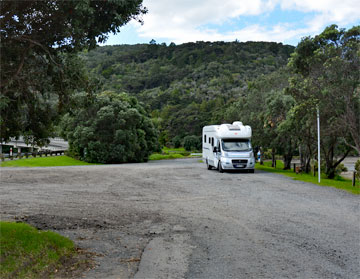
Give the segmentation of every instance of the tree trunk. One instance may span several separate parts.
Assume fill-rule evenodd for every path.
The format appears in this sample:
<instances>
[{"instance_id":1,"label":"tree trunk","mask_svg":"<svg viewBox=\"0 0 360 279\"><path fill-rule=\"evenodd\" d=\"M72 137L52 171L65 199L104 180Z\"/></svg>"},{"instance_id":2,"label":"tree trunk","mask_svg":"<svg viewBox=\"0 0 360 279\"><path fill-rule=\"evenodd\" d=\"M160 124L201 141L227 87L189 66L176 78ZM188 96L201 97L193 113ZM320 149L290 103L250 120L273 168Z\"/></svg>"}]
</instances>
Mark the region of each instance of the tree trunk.
<instances>
[{"instance_id":1,"label":"tree trunk","mask_svg":"<svg viewBox=\"0 0 360 279\"><path fill-rule=\"evenodd\" d=\"M287 170L291 169L291 166L292 156L293 158L292 153L287 153L289 154L286 154L283 156L284 168L282 169Z\"/></svg>"},{"instance_id":2,"label":"tree trunk","mask_svg":"<svg viewBox=\"0 0 360 279\"><path fill-rule=\"evenodd\" d=\"M290 139L287 145L287 149L284 153L283 157L284 167L284 168L282 169L287 170L291 169L291 163L293 155L294 148L292 144L292 140Z\"/></svg>"},{"instance_id":3,"label":"tree trunk","mask_svg":"<svg viewBox=\"0 0 360 279\"><path fill-rule=\"evenodd\" d=\"M261 148L260 149L260 165L264 165L263 158L263 152Z\"/></svg>"},{"instance_id":4,"label":"tree trunk","mask_svg":"<svg viewBox=\"0 0 360 279\"><path fill-rule=\"evenodd\" d=\"M334 162L333 155L333 150L330 150L326 159L326 171L325 171L328 178L331 179L335 178L336 170L337 166L345 159L351 150L351 148L348 148L347 150L339 160L335 161Z\"/></svg>"},{"instance_id":5,"label":"tree trunk","mask_svg":"<svg viewBox=\"0 0 360 279\"><path fill-rule=\"evenodd\" d=\"M276 168L276 149L274 148L272 148L272 167Z\"/></svg>"},{"instance_id":6,"label":"tree trunk","mask_svg":"<svg viewBox=\"0 0 360 279\"><path fill-rule=\"evenodd\" d=\"M306 161L305 155L303 150L302 149L300 144L299 146L299 150L300 162L300 166L303 171L305 169Z\"/></svg>"},{"instance_id":7,"label":"tree trunk","mask_svg":"<svg viewBox=\"0 0 360 279\"><path fill-rule=\"evenodd\" d=\"M304 170L306 173L312 172L311 171L311 157L309 156L306 162L306 164Z\"/></svg>"},{"instance_id":8,"label":"tree trunk","mask_svg":"<svg viewBox=\"0 0 360 279\"><path fill-rule=\"evenodd\" d=\"M311 171L311 160L313 156L313 152L311 146L311 145L309 142L307 145L307 159L306 163L305 170L306 173L310 173Z\"/></svg>"}]
</instances>

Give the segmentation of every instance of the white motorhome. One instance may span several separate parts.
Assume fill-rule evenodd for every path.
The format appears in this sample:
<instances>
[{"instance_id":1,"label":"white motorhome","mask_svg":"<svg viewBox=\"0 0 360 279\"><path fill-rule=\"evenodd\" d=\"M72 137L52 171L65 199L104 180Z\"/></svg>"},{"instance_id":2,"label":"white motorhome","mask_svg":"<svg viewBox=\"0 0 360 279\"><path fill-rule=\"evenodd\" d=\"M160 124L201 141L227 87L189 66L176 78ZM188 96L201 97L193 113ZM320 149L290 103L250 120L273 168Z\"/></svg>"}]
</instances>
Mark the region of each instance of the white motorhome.
<instances>
[{"instance_id":1,"label":"white motorhome","mask_svg":"<svg viewBox=\"0 0 360 279\"><path fill-rule=\"evenodd\" d=\"M225 170L246 170L253 173L255 165L255 160L251 142L252 131L250 126L244 126L242 122L237 121L230 124L212 125L203 127L202 140L202 152L203 160L206 164L208 169L217 168L221 173Z\"/></svg>"}]
</instances>

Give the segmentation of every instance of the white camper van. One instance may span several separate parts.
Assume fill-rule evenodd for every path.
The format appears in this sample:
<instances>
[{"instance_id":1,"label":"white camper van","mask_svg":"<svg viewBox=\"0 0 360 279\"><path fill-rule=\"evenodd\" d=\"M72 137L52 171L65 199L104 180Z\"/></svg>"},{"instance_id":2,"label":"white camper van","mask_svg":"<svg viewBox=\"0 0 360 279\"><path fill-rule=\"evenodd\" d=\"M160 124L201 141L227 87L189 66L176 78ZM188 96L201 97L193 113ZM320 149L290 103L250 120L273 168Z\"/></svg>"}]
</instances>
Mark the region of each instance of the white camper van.
<instances>
[{"instance_id":1,"label":"white camper van","mask_svg":"<svg viewBox=\"0 0 360 279\"><path fill-rule=\"evenodd\" d=\"M244 126L242 122L237 121L230 124L212 125L203 127L202 140L202 152L203 160L206 164L208 169L217 168L221 173L225 170L246 170L253 173L255 165L255 160L251 143L252 130L250 126Z\"/></svg>"}]
</instances>

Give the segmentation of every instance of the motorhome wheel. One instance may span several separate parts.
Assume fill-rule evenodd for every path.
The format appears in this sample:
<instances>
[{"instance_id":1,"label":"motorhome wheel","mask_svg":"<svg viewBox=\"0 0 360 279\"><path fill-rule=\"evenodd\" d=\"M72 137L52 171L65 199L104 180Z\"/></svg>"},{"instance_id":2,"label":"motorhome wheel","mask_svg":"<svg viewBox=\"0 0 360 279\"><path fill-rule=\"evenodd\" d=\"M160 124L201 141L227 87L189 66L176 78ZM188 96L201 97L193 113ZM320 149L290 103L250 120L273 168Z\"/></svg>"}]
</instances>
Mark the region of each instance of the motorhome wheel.
<instances>
[{"instance_id":1,"label":"motorhome wheel","mask_svg":"<svg viewBox=\"0 0 360 279\"><path fill-rule=\"evenodd\" d=\"M209 170L213 169L212 168L209 164L207 159L206 158L206 163L208 171Z\"/></svg>"},{"instance_id":2,"label":"motorhome wheel","mask_svg":"<svg viewBox=\"0 0 360 279\"><path fill-rule=\"evenodd\" d=\"M222 167L221 163L219 160L218 167L218 171L221 173L225 172L224 171Z\"/></svg>"}]
</instances>

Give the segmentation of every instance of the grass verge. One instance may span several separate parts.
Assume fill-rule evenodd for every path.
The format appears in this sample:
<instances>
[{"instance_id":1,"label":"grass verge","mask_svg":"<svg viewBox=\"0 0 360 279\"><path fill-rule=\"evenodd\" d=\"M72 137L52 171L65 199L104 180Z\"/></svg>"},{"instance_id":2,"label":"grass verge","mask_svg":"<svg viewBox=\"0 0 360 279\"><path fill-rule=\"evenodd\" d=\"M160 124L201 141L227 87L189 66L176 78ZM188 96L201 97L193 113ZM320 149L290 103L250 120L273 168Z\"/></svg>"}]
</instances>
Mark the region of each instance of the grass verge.
<instances>
[{"instance_id":1,"label":"grass verge","mask_svg":"<svg viewBox=\"0 0 360 279\"><path fill-rule=\"evenodd\" d=\"M185 157L181 154L173 153L175 154L160 154L156 153L154 154L153 154L149 156L149 160L157 160L172 159L176 159L183 158Z\"/></svg>"},{"instance_id":2,"label":"grass verge","mask_svg":"<svg viewBox=\"0 0 360 279\"><path fill-rule=\"evenodd\" d=\"M169 148L165 146L162 148L162 152L165 153L173 152L176 153L180 153L187 152L183 147L175 148Z\"/></svg>"},{"instance_id":3,"label":"grass verge","mask_svg":"<svg viewBox=\"0 0 360 279\"><path fill-rule=\"evenodd\" d=\"M161 152L162 153L155 153L151 155L150 154L149 160L157 160L172 159L176 159L190 157L191 153L190 152L185 150L183 147L177 148L172 148L164 147Z\"/></svg>"},{"instance_id":4,"label":"grass verge","mask_svg":"<svg viewBox=\"0 0 360 279\"><path fill-rule=\"evenodd\" d=\"M67 259L76 256L77 252L72 241L56 233L48 231L39 231L35 228L25 223L0 222L0 278L51 278L59 269Z\"/></svg>"},{"instance_id":5,"label":"grass verge","mask_svg":"<svg viewBox=\"0 0 360 279\"><path fill-rule=\"evenodd\" d=\"M298 180L315 184L321 186L326 186L333 187L347 191L354 194L359 195L360 193L360 185L359 181L356 181L356 185L352 187L352 181L348 179L345 179L339 176L334 179L328 179L323 173L321 176L321 181L322 182L318 183L318 176L314 177L312 174L308 174L304 173L297 174L292 170L283 170L283 161L277 161L276 168L271 167L271 162L264 162L264 166L257 163L255 167L257 170L262 170L270 172L277 173L293 178L294 180Z\"/></svg>"},{"instance_id":6,"label":"grass verge","mask_svg":"<svg viewBox=\"0 0 360 279\"><path fill-rule=\"evenodd\" d=\"M16 160L6 161L1 162L0 165L2 167L43 167L64 166L86 165L94 165L93 163L89 163L74 159L70 157L64 155L64 156L39 157L34 158L30 158L24 159L26 158Z\"/></svg>"}]
</instances>

